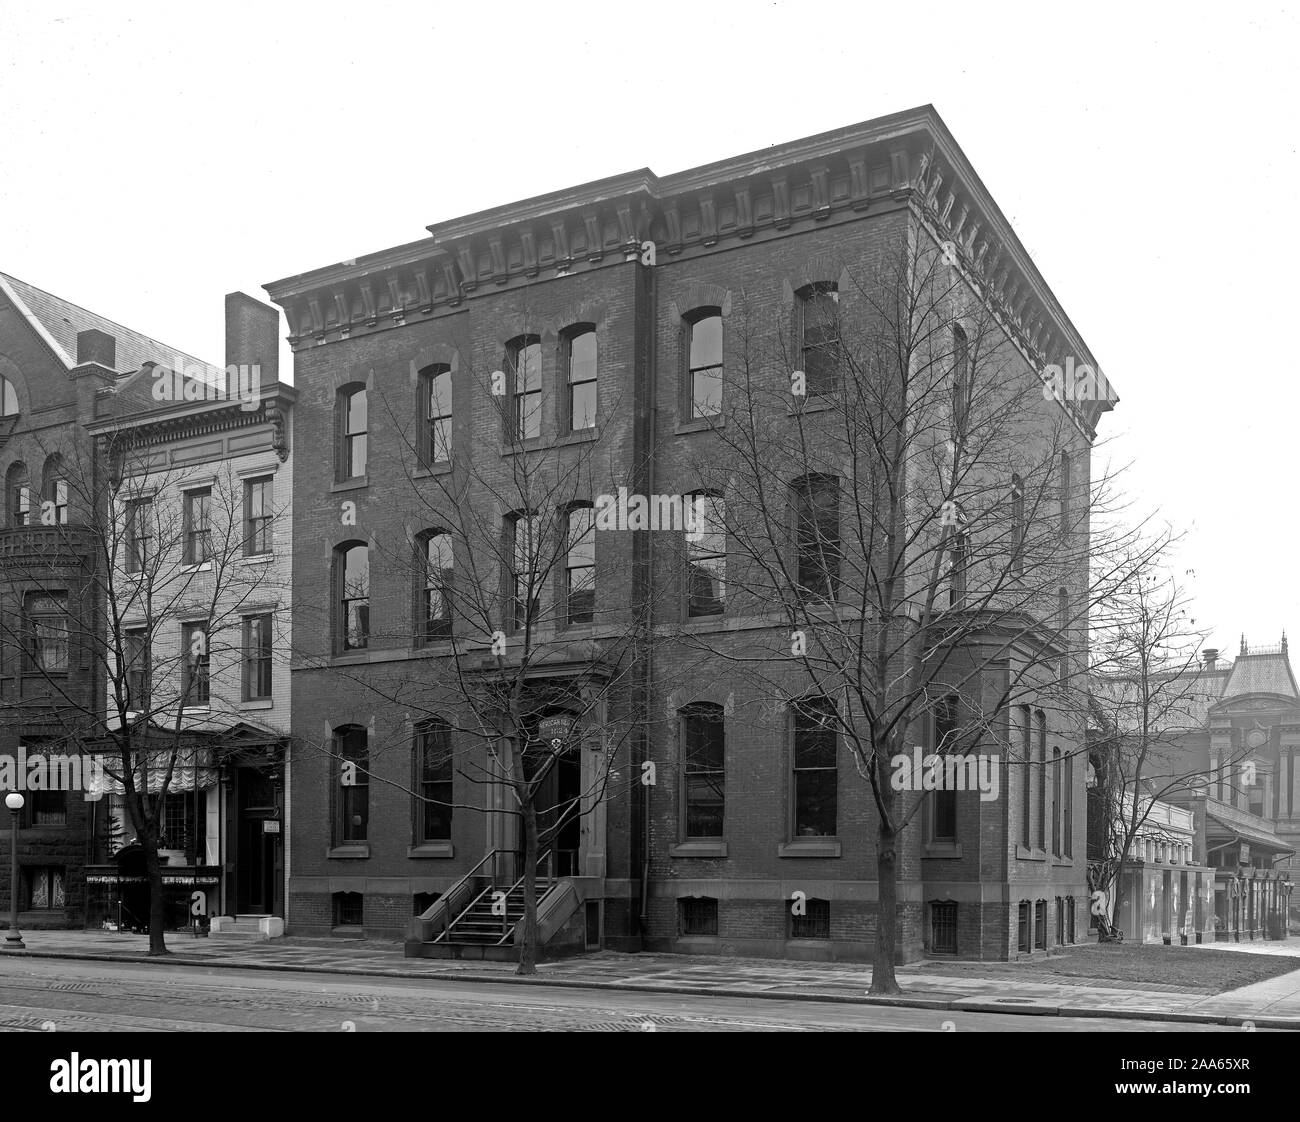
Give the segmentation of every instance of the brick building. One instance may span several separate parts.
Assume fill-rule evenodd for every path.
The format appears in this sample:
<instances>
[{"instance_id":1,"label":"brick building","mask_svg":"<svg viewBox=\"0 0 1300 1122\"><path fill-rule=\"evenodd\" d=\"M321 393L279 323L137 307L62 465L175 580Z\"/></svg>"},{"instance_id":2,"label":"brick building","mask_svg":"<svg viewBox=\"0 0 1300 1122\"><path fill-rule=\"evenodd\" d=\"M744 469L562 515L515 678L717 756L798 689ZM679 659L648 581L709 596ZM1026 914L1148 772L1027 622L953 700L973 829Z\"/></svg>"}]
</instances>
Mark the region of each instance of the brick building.
<instances>
[{"instance_id":1,"label":"brick building","mask_svg":"<svg viewBox=\"0 0 1300 1122\"><path fill-rule=\"evenodd\" d=\"M996 349L1034 394L1044 364L1090 354L937 114L925 107L662 178L646 169L430 226L428 238L267 285L291 325L302 470L294 489L294 752L288 930L410 932L409 953L423 953L455 924L462 900L491 886L484 859L518 843L498 787L460 770L431 778L410 695L458 676L464 649L491 643L491 620L447 619L445 632L429 629L430 595L399 557L412 546L434 558L440 475L473 464L475 483L460 497L502 541L521 533L508 488L528 456L590 447L602 491L688 496L722 504L700 481L719 448L722 408L735 408L751 316L799 324L804 366L816 361L818 308L864 309L845 276L911 239L940 249L997 328ZM542 901L543 933L556 946L868 958L877 912L875 808L843 745L807 725L794 674L781 705L732 667L783 632L726 594L742 570L724 531L685 546L681 535L636 526L626 533L594 533L571 551L553 591L555 674L590 671L612 636L645 625L634 682L591 719L592 731L619 744L610 782L590 800L600 754L575 749L567 782L586 813L556 848L566 862ZM1005 655L977 671L960 704L986 713L985 736L1000 746L999 798L935 804L898 840L900 954L1004 958L1075 940L1086 916L1084 775L1042 665L1084 665L1087 622L1065 609L1086 583L1086 517L1074 566L1059 576L1060 601L1030 605L1021 641L985 638ZM1086 507L1091 439L1108 398L1079 403L1042 396L1022 443L1064 428L1069 439L1052 486L1065 540L1069 504ZM496 562L450 550L438 563L458 580ZM431 833L417 789L426 780L448 812ZM338 767L352 761L368 779L363 797L343 786ZM953 673L979 663L978 640L952 655ZM663 768L663 782L636 784L647 763ZM764 427L788 425L783 407ZM954 320L945 339L966 339ZM809 906L792 915L793 894Z\"/></svg>"},{"instance_id":2,"label":"brick building","mask_svg":"<svg viewBox=\"0 0 1300 1122\"><path fill-rule=\"evenodd\" d=\"M97 396L156 356L186 355L13 277L0 275L0 389L4 412L0 424L0 469L4 477L3 528L0 532L0 587L4 624L0 629L0 755L13 758L20 749L79 756L79 725L90 731L103 683L86 634L102 607L96 595L92 489L78 485L95 454L89 431ZM95 805L76 791L28 792L19 839L21 923L26 926L81 926L86 914L85 868L88 824ZM8 816L1 843L8 869ZM7 908L8 876L3 888Z\"/></svg>"}]
</instances>

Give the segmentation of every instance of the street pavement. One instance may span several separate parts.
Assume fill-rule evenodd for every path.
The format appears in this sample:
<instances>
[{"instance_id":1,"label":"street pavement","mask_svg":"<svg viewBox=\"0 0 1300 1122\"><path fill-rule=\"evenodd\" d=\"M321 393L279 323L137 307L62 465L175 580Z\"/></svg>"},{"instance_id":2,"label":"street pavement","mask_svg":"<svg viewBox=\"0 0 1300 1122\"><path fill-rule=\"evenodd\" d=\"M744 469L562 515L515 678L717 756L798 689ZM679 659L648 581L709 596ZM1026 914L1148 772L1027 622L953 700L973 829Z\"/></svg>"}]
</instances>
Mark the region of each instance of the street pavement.
<instances>
[{"instance_id":1,"label":"street pavement","mask_svg":"<svg viewBox=\"0 0 1300 1122\"><path fill-rule=\"evenodd\" d=\"M237 1031L391 1032L558 1031L632 1032L725 1031L862 1031L943 1032L947 1031L1240 1032L1220 1025L1099 1018L1041 1017L1030 1019L1007 1012L953 1011L735 995L629 992L505 982L489 986L473 980L357 978L327 973L289 973L247 970L234 965L186 966L168 960L134 963L40 958L7 953L0 958L0 1031L62 1032Z\"/></svg>"},{"instance_id":2,"label":"street pavement","mask_svg":"<svg viewBox=\"0 0 1300 1122\"><path fill-rule=\"evenodd\" d=\"M870 969L867 965L724 957L603 952L540 964L535 979L517 979L513 963L403 958L401 944L385 941L293 938L260 941L234 935L199 938L177 933L168 936L168 970L194 965L210 972L238 970L251 977L261 972L289 975L308 973L454 983L476 994L497 987L592 990L631 993L885 1006L905 1006L935 1012L1034 1016L1040 1024L1054 1018L1116 1018L1237 1025L1251 1020L1259 1027L1300 1028L1300 970L1218 995L1176 984L1129 987L1082 978L981 976L975 967L929 961L898 968L902 998L870 998ZM25 931L26 952L6 952L0 962L91 961L149 964L144 969L161 969L165 964L148 958L146 937L103 932ZM1235 950L1300 955L1300 938L1274 944L1233 944Z\"/></svg>"}]
</instances>

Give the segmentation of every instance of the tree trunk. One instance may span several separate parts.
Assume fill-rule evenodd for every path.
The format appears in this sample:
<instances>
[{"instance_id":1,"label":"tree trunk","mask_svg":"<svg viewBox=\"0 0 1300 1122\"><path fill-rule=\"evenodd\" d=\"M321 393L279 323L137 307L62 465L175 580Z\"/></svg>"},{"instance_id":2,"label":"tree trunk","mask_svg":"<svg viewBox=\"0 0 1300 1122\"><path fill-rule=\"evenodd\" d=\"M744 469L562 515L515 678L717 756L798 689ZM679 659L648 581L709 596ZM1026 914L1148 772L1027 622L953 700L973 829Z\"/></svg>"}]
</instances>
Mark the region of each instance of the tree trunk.
<instances>
[{"instance_id":1,"label":"tree trunk","mask_svg":"<svg viewBox=\"0 0 1300 1122\"><path fill-rule=\"evenodd\" d=\"M154 824L149 824L144 833L144 850L150 897L149 912L149 955L164 955L172 953L165 946L164 936L165 914L161 865L158 850L158 835Z\"/></svg>"},{"instance_id":2,"label":"tree trunk","mask_svg":"<svg viewBox=\"0 0 1300 1122\"><path fill-rule=\"evenodd\" d=\"M897 994L901 992L894 973L897 932L897 833L883 821L878 829L877 840L878 855L877 864L878 898L877 935L870 990L870 994Z\"/></svg>"},{"instance_id":3,"label":"tree trunk","mask_svg":"<svg viewBox=\"0 0 1300 1122\"><path fill-rule=\"evenodd\" d=\"M531 975L536 973L538 931L537 926L536 869L538 858L538 834L535 808L531 797L523 801L521 809L524 839L524 864L523 877L524 899L523 938L520 947L517 975Z\"/></svg>"}]
</instances>

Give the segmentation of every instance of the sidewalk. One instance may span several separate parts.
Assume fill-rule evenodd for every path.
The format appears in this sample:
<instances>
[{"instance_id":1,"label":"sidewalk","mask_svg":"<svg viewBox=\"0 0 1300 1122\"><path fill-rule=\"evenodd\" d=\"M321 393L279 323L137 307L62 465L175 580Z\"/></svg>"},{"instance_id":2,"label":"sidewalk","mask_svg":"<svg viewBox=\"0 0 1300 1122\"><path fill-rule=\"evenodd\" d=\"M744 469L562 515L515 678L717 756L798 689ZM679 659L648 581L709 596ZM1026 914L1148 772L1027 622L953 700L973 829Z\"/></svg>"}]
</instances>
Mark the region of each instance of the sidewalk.
<instances>
[{"instance_id":1,"label":"sidewalk","mask_svg":"<svg viewBox=\"0 0 1300 1122\"><path fill-rule=\"evenodd\" d=\"M1251 1021L1259 1027L1300 1028L1300 959L1296 971L1217 995L1166 985L1139 989L1063 976L1051 982L978 975L978 964L951 965L929 961L897 968L901 997L868 997L871 971L867 965L742 958L603 952L540 964L535 978L518 978L511 963L404 958L400 942L295 938L260 941L233 936L196 937L169 933L167 964L397 978L420 978L470 982L538 984L573 987L899 1005L940 1010L1187 1021L1233 1025ZM22 934L28 950L4 953L4 960L33 957L149 963L145 936L101 932L33 931ZM1255 953L1300 953L1300 938L1275 945L1259 944Z\"/></svg>"}]
</instances>

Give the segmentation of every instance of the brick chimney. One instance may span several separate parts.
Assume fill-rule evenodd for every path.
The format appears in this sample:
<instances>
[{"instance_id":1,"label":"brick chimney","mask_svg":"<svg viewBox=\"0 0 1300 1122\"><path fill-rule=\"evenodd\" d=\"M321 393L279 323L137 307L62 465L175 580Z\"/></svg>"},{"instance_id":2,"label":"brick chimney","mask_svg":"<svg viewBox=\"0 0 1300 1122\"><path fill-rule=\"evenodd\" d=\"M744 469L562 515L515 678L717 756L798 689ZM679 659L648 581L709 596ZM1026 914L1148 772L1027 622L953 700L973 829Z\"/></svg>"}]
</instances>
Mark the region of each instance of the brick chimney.
<instances>
[{"instance_id":1,"label":"brick chimney","mask_svg":"<svg viewBox=\"0 0 1300 1122\"><path fill-rule=\"evenodd\" d=\"M225 296L225 360L227 367L260 367L260 376L256 384L266 386L278 381L278 369L280 313L278 309L265 304L241 292L234 292Z\"/></svg>"},{"instance_id":2,"label":"brick chimney","mask_svg":"<svg viewBox=\"0 0 1300 1122\"><path fill-rule=\"evenodd\" d=\"M1215 671L1219 650L1215 648L1204 648L1202 654L1205 670L1210 672Z\"/></svg>"},{"instance_id":3,"label":"brick chimney","mask_svg":"<svg viewBox=\"0 0 1300 1122\"><path fill-rule=\"evenodd\" d=\"M96 363L111 370L115 370L115 337L96 329L78 331L76 345L76 364L79 366L91 363Z\"/></svg>"}]
</instances>

